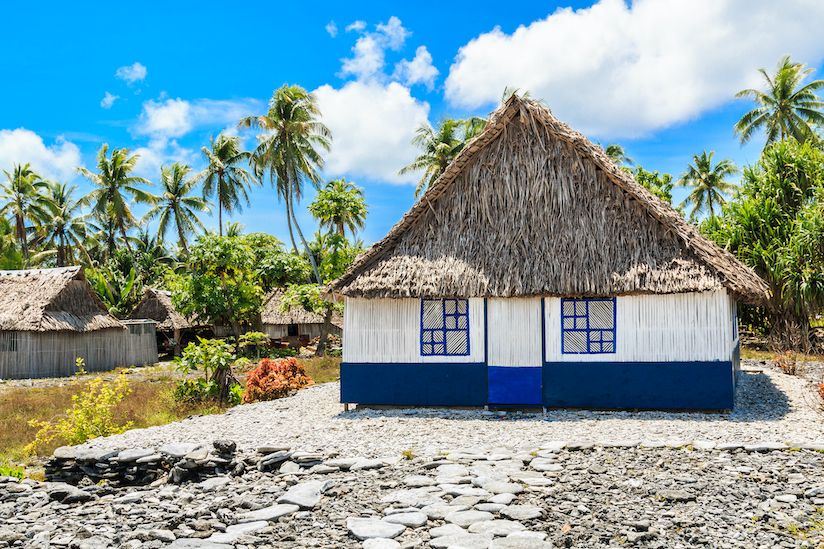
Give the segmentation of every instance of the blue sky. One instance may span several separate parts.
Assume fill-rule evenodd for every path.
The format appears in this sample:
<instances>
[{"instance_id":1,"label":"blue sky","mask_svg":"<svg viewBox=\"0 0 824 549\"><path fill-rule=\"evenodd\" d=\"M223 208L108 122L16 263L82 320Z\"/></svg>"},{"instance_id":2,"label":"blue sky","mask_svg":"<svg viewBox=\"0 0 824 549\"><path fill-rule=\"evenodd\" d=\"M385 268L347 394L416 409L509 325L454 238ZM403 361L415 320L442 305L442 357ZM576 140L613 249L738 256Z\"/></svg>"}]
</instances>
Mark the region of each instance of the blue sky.
<instances>
[{"instance_id":1,"label":"blue sky","mask_svg":"<svg viewBox=\"0 0 824 549\"><path fill-rule=\"evenodd\" d=\"M761 86L759 67L772 71L782 54L821 70L824 48L819 26L824 19L824 2L762 0L603 0L599 2L495 3L311 3L251 2L230 6L205 2L143 2L139 4L80 2L7 3L3 8L6 22L0 62L0 169L11 171L13 162L30 163L46 177L75 183L88 192L90 185L73 173L76 165L94 169L94 156L103 142L141 154L140 175L157 182L161 162L183 161L197 170L204 166L200 148L221 131L233 131L240 116L263 113L274 89L287 82L315 91L334 140L323 177L345 177L364 188L370 212L362 237L367 245L381 238L412 204L416 177L396 175L417 153L409 142L417 125L444 116L485 115L495 107L505 86L517 87L545 100L555 115L595 141L621 143L632 158L647 169L679 175L695 153L711 149L743 166L757 160L763 137L742 148L731 127L753 104L732 99L737 90ZM231 219L245 223L248 231L267 231L287 241L285 213L269 186L251 190L252 204ZM317 226L305 210L314 193L308 186L299 217L305 233L312 234ZM254 134L243 133L248 148L254 146ZM216 215L203 218L207 226L217 226Z\"/></svg>"}]
</instances>

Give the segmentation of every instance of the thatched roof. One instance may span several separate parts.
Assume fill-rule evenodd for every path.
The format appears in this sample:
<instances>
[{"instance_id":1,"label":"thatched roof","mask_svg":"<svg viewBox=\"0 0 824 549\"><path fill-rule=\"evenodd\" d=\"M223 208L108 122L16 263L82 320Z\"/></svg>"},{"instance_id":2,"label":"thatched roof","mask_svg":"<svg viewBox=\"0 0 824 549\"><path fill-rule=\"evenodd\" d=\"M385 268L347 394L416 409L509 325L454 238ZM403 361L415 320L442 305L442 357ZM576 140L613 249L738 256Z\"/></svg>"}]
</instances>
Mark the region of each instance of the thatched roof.
<instances>
[{"instance_id":1,"label":"thatched roof","mask_svg":"<svg viewBox=\"0 0 824 549\"><path fill-rule=\"evenodd\" d=\"M283 290L277 289L267 293L264 304L264 308L261 314L261 319L263 324L281 325L298 324L323 324L324 320L323 316L310 312L298 307L292 307L285 313L280 311L281 301L283 294ZM341 314L334 310L331 323L341 329L343 328L343 319Z\"/></svg>"},{"instance_id":2,"label":"thatched roof","mask_svg":"<svg viewBox=\"0 0 824 549\"><path fill-rule=\"evenodd\" d=\"M128 319L150 319L157 322L156 328L159 330L169 330L195 328L207 325L191 321L176 311L171 299L171 292L150 288L146 288L142 299L129 315Z\"/></svg>"},{"instance_id":3,"label":"thatched roof","mask_svg":"<svg viewBox=\"0 0 824 549\"><path fill-rule=\"evenodd\" d=\"M82 266L61 268L9 271L0 271L0 330L9 331L73 331L84 332L110 328L125 329L124 325L108 313L107 309L94 291L86 278Z\"/></svg>"},{"instance_id":4,"label":"thatched roof","mask_svg":"<svg viewBox=\"0 0 824 549\"><path fill-rule=\"evenodd\" d=\"M444 172L383 239L361 254L343 276L330 284L330 290L350 297L420 297L600 296L716 290L725 287L739 300L758 304L766 293L766 285L753 271L704 236L663 201L648 191L607 157L602 148L561 122L537 102L514 96L493 114L482 133L469 143Z\"/></svg>"}]
</instances>

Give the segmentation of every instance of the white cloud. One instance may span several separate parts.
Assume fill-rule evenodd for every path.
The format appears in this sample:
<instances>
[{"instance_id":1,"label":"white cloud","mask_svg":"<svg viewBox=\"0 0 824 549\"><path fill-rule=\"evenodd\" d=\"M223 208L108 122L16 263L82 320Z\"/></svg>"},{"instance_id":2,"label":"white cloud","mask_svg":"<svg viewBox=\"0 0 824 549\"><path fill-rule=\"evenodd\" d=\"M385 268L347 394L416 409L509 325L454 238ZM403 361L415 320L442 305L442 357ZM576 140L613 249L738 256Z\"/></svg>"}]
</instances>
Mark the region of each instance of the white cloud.
<instances>
[{"instance_id":1,"label":"white cloud","mask_svg":"<svg viewBox=\"0 0 824 549\"><path fill-rule=\"evenodd\" d=\"M143 80L147 75L147 68L137 61L132 65L130 65L119 67L116 72L116 77L125 81L130 84Z\"/></svg>"},{"instance_id":2,"label":"white cloud","mask_svg":"<svg viewBox=\"0 0 824 549\"><path fill-rule=\"evenodd\" d=\"M348 82L341 90L325 85L315 90L323 116L321 121L328 126L333 136L332 151L326 154L325 174L329 176L347 175L353 177L364 177L396 184L415 182L420 178L420 174L398 175L398 171L420 154L410 142L419 123L427 123L429 104L417 100L411 96L408 88L394 82L385 86L374 82Z\"/></svg>"},{"instance_id":3,"label":"white cloud","mask_svg":"<svg viewBox=\"0 0 824 549\"><path fill-rule=\"evenodd\" d=\"M331 20L325 27L326 31L330 34L331 37L336 37L338 33L338 29L336 24L335 24L334 20Z\"/></svg>"},{"instance_id":4,"label":"white cloud","mask_svg":"<svg viewBox=\"0 0 824 549\"><path fill-rule=\"evenodd\" d=\"M429 90L433 89L436 77L439 73L438 69L433 66L432 61L432 57L425 46L421 46L417 48L415 58L411 61L404 59L395 65L393 77L401 81L409 86L419 83L425 84Z\"/></svg>"},{"instance_id":5,"label":"white cloud","mask_svg":"<svg viewBox=\"0 0 824 549\"><path fill-rule=\"evenodd\" d=\"M378 32L385 38L386 46L395 51L399 51L402 47L407 37L411 35L411 32L404 28L401 23L400 19L395 16L391 16L387 24L378 24L376 28Z\"/></svg>"},{"instance_id":6,"label":"white cloud","mask_svg":"<svg viewBox=\"0 0 824 549\"><path fill-rule=\"evenodd\" d=\"M156 183L160 173L160 165L178 162L192 166L196 164L199 159L198 152L180 146L177 141L161 137L155 137L149 140L148 146L138 148L130 152L139 156L133 172L137 175L146 178Z\"/></svg>"},{"instance_id":7,"label":"white cloud","mask_svg":"<svg viewBox=\"0 0 824 549\"><path fill-rule=\"evenodd\" d=\"M402 26L400 19L392 16L387 24L377 24L377 32L363 32L366 26L365 22L359 21L348 26L346 31L355 30L363 33L352 49L354 53L352 58L343 59L342 70L340 76L354 75L358 80L384 79L383 70L385 66L385 52L387 48L397 51L401 49L406 39L411 33Z\"/></svg>"},{"instance_id":8,"label":"white cloud","mask_svg":"<svg viewBox=\"0 0 824 549\"><path fill-rule=\"evenodd\" d=\"M110 109L113 105L118 98L119 100L119 96L110 94L107 90L104 97L100 102L100 106L105 109Z\"/></svg>"},{"instance_id":9,"label":"white cloud","mask_svg":"<svg viewBox=\"0 0 824 549\"><path fill-rule=\"evenodd\" d=\"M357 20L346 27L345 30L347 32L353 32L351 31L359 32L363 31L367 26L366 22L361 20Z\"/></svg>"},{"instance_id":10,"label":"white cloud","mask_svg":"<svg viewBox=\"0 0 824 549\"><path fill-rule=\"evenodd\" d=\"M475 109L496 104L506 86L529 90L533 97L544 98L555 114L584 132L605 137L632 137L693 118L732 99L734 94L744 88L761 87L759 67L766 67L770 73L781 56L790 52L795 60L815 64L824 56L824 42L820 41L819 22L824 20L824 2L756 0L635 0L630 7L622 0L602 0L588 9L559 9L553 14L507 35L498 28L477 37L461 48L446 80L446 97L452 105Z\"/></svg>"},{"instance_id":11,"label":"white cloud","mask_svg":"<svg viewBox=\"0 0 824 549\"><path fill-rule=\"evenodd\" d=\"M31 164L33 170L44 178L65 181L71 179L75 174L76 167L81 166L81 154L78 146L59 137L53 145L47 146L39 135L32 131L22 128L12 130L6 129L0 131L0 170L11 172L14 164Z\"/></svg>"},{"instance_id":12,"label":"white cloud","mask_svg":"<svg viewBox=\"0 0 824 549\"><path fill-rule=\"evenodd\" d=\"M161 97L158 101L150 100L143 103L143 108L138 123L132 130L136 134L150 135L155 137L172 138L180 137L198 127L214 126L216 130L223 127L235 125L243 117L258 113L265 108L264 103L255 99L223 100L199 99L190 102L179 98L175 99Z\"/></svg>"}]
</instances>

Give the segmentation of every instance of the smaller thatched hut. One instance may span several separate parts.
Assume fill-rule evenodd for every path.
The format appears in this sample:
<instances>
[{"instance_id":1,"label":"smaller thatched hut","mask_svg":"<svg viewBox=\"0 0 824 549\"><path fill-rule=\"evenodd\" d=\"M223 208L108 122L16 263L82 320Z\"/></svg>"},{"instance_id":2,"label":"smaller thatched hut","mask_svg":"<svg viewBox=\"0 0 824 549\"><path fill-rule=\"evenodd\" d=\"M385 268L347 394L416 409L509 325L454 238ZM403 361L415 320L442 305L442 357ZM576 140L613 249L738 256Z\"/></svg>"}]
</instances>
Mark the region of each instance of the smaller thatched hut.
<instances>
[{"instance_id":1,"label":"smaller thatched hut","mask_svg":"<svg viewBox=\"0 0 824 549\"><path fill-rule=\"evenodd\" d=\"M157 289L147 288L142 299L130 314L128 319L150 319L156 322L156 329L171 336L175 344L175 354L180 354L183 330L195 330L207 327L209 325L191 320L185 317L176 310L171 299L171 292Z\"/></svg>"},{"instance_id":2,"label":"smaller thatched hut","mask_svg":"<svg viewBox=\"0 0 824 549\"><path fill-rule=\"evenodd\" d=\"M0 271L0 378L34 378L72 375L76 370L76 358L84 358L86 371L101 371L121 367L157 363L157 355L154 324L150 322L132 322L127 325L111 316L90 285L81 266L63 268L10 271Z\"/></svg>"},{"instance_id":3,"label":"smaller thatched hut","mask_svg":"<svg viewBox=\"0 0 824 549\"><path fill-rule=\"evenodd\" d=\"M290 308L289 312L281 312L283 292L280 288L267 294L264 304L264 309L261 315L263 330L270 338L279 339L284 342L288 342L292 345L304 344L310 340L321 335L324 322L323 316L295 307ZM335 311L332 316L332 324L328 334L341 336L343 328L343 316Z\"/></svg>"}]
</instances>

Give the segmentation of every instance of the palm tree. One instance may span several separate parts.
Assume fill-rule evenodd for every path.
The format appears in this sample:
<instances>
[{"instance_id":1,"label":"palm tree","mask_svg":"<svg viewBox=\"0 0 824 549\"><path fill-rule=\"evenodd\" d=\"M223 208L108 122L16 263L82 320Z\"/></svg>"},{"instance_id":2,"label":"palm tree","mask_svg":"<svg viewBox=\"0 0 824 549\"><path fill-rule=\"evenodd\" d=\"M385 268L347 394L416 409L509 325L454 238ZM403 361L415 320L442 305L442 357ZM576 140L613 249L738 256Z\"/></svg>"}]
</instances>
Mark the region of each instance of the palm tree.
<instances>
[{"instance_id":1,"label":"palm tree","mask_svg":"<svg viewBox=\"0 0 824 549\"><path fill-rule=\"evenodd\" d=\"M598 140L598 145L602 147L609 158L618 166L627 165L629 168L635 164L632 158L626 155L624 148L619 144L610 144L605 147Z\"/></svg>"},{"instance_id":2,"label":"palm tree","mask_svg":"<svg viewBox=\"0 0 824 549\"><path fill-rule=\"evenodd\" d=\"M128 148L112 149L110 158L107 158L108 144L104 144L99 151L97 157L97 168L99 173L94 173L85 168L77 168L78 173L90 180L97 188L89 193L84 200L90 204L94 213L110 225L111 230L107 231L107 255L111 256L114 252L116 245L114 234L115 230L119 231L132 259L133 265L137 265L133 252L125 231L138 224L129 206L130 199L142 203L152 204L156 200L154 196L140 188L139 185L152 185L146 178L131 175L139 155L129 156Z\"/></svg>"},{"instance_id":3,"label":"palm tree","mask_svg":"<svg viewBox=\"0 0 824 549\"><path fill-rule=\"evenodd\" d=\"M22 268L23 264L23 260L21 252L17 249L16 244L15 232L11 225L10 221L4 217L0 217L0 270L14 270Z\"/></svg>"},{"instance_id":4,"label":"palm tree","mask_svg":"<svg viewBox=\"0 0 824 549\"><path fill-rule=\"evenodd\" d=\"M713 158L715 151L707 152L703 151L701 155L693 155L694 165L689 163L687 171L683 173L676 184L681 187L693 187L692 191L682 203L681 208L689 204L695 205L689 217L695 221L698 214L703 212L707 208L710 218L715 218L714 205L722 205L726 202L722 194L728 194L736 189L736 185L725 181L726 177L738 174L738 169L730 159L722 159L713 166Z\"/></svg>"},{"instance_id":5,"label":"palm tree","mask_svg":"<svg viewBox=\"0 0 824 549\"><path fill-rule=\"evenodd\" d=\"M227 136L221 133L217 138L210 138L210 147L202 147L202 152L208 163L207 168L192 177L195 182L203 182L203 195L205 199L214 196L218 206L219 235L223 235L222 213L223 209L230 214L235 211L242 212L242 200L249 204L247 189L256 183L255 178L246 170L237 165L247 163L251 160L251 153L242 150L239 136Z\"/></svg>"},{"instance_id":6,"label":"palm tree","mask_svg":"<svg viewBox=\"0 0 824 549\"><path fill-rule=\"evenodd\" d=\"M88 262L89 258L84 244L87 237L86 221L88 214L79 214L80 210L86 205L85 198L75 199L73 195L78 190L77 186L69 187L67 183L49 182L47 188L47 201L48 213L42 227L43 240L48 243L49 248L56 251L56 262L58 267L74 264L77 259L74 253L78 253Z\"/></svg>"},{"instance_id":7,"label":"palm tree","mask_svg":"<svg viewBox=\"0 0 824 549\"><path fill-rule=\"evenodd\" d=\"M414 162L398 171L400 176L414 171L424 170L424 173L416 188L414 195L416 199L438 179L452 161L465 146L466 142L461 136L462 131L466 137L467 121L445 117L438 122L437 128L432 128L428 123L421 123L417 129L412 144L423 150L423 154L417 157ZM473 124L476 129L479 124Z\"/></svg>"},{"instance_id":8,"label":"palm tree","mask_svg":"<svg viewBox=\"0 0 824 549\"><path fill-rule=\"evenodd\" d=\"M0 216L14 216L16 237L20 243L24 259L24 266L28 267L30 257L27 234L26 219L39 226L40 220L46 217L47 202L41 191L47 184L35 173L30 168L30 164L23 165L15 165L12 173L4 171L8 182L0 183L0 201L5 203L0 210Z\"/></svg>"},{"instance_id":9,"label":"palm tree","mask_svg":"<svg viewBox=\"0 0 824 549\"><path fill-rule=\"evenodd\" d=\"M313 216L320 221L321 227L328 227L330 231L334 229L340 236L345 237L344 227L349 228L354 238L356 230L363 230L365 219L368 212L362 189L342 178L329 181L324 188L319 191L315 200L310 204L309 209Z\"/></svg>"},{"instance_id":10,"label":"palm tree","mask_svg":"<svg viewBox=\"0 0 824 549\"><path fill-rule=\"evenodd\" d=\"M824 115L821 111L824 104L813 91L824 87L824 80L817 80L799 88L805 78L816 69L811 68L804 71L805 64L792 62L788 55L783 57L779 63L774 77L770 78L764 68L759 69L767 83L765 92L747 88L734 96L738 98L751 98L760 106L746 113L735 126L735 134L741 136L741 145L747 143L755 132L762 128L766 129L767 139L766 145L790 137L802 143L807 139L818 139L809 124L824 125Z\"/></svg>"},{"instance_id":11,"label":"palm tree","mask_svg":"<svg viewBox=\"0 0 824 549\"><path fill-rule=\"evenodd\" d=\"M303 192L303 183L305 179L317 186L320 180L319 170L323 168L323 159L316 147L329 151L331 138L330 130L317 120L321 115L315 95L296 85L285 84L273 94L267 115L246 117L239 122L239 127L260 129L265 132L257 137L259 144L253 154L253 162L257 176L262 177L267 169L272 184L276 186L279 197L285 198L287 213L287 223L294 250L298 250L292 231L293 224L311 261L318 283L322 285L322 279L294 214L294 204L299 202Z\"/></svg>"},{"instance_id":12,"label":"palm tree","mask_svg":"<svg viewBox=\"0 0 824 549\"><path fill-rule=\"evenodd\" d=\"M156 198L156 205L145 214L144 222L159 216L158 235L164 241L169 225L173 224L178 236L178 242L187 258L189 254L186 239L187 234L193 234L198 231L205 231L205 227L198 217L196 212L206 212L211 213L209 206L210 202L204 198L190 195L196 184L194 177L187 180L187 176L192 169L188 166L174 163L169 167L161 167L161 178L160 183L163 193Z\"/></svg>"}]
</instances>

